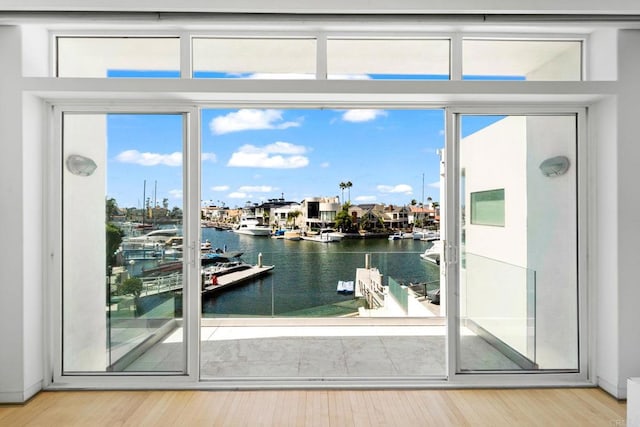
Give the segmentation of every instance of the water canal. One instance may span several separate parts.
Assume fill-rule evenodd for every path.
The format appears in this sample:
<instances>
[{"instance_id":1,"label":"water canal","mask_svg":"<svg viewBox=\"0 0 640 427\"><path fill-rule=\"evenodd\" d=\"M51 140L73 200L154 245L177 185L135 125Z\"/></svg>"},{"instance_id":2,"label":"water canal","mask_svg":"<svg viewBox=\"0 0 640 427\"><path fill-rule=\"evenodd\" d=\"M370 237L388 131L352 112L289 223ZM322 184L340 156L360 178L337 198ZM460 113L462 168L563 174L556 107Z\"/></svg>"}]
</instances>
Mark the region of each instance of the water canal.
<instances>
[{"instance_id":1,"label":"water canal","mask_svg":"<svg viewBox=\"0 0 640 427\"><path fill-rule=\"evenodd\" d=\"M433 282L439 280L439 269L436 265L421 260L419 256L432 243L409 239L390 241L386 238L364 239L344 239L339 242L326 244L307 241L294 241L244 235L207 228L202 231L203 241L209 240L214 248L226 248L230 251L243 251L242 259L250 263L256 263L261 252L264 264L276 266L270 275L221 292L203 296L202 307L203 317L252 316L300 316L321 314L324 306L353 300L353 296L336 293L336 287L339 280L355 280L356 268L364 267L365 254L371 254L372 267L376 267L387 277L392 277L402 283L416 283Z\"/></svg>"}]
</instances>

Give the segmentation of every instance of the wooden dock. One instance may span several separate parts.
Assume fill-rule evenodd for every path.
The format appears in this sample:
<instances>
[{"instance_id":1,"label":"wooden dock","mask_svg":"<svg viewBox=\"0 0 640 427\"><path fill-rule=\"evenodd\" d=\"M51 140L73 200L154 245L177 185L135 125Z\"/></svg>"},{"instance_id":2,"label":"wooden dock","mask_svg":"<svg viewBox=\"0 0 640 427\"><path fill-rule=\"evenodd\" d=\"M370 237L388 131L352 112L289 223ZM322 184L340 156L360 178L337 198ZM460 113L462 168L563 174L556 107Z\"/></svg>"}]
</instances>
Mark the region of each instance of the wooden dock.
<instances>
[{"instance_id":1,"label":"wooden dock","mask_svg":"<svg viewBox=\"0 0 640 427\"><path fill-rule=\"evenodd\" d=\"M206 293L228 288L266 274L272 270L275 266L263 266L259 267L257 265L247 269L221 275L217 279L217 284L207 286L202 288L202 293ZM139 297L144 297L183 289L182 272L178 272L167 275L150 278L143 278L143 290Z\"/></svg>"},{"instance_id":2,"label":"wooden dock","mask_svg":"<svg viewBox=\"0 0 640 427\"><path fill-rule=\"evenodd\" d=\"M275 268L273 265L271 266L254 266L248 269L243 270L226 274L223 275L217 278L217 284L204 287L203 286L202 293L212 292L224 289L261 276L266 274Z\"/></svg>"}]
</instances>

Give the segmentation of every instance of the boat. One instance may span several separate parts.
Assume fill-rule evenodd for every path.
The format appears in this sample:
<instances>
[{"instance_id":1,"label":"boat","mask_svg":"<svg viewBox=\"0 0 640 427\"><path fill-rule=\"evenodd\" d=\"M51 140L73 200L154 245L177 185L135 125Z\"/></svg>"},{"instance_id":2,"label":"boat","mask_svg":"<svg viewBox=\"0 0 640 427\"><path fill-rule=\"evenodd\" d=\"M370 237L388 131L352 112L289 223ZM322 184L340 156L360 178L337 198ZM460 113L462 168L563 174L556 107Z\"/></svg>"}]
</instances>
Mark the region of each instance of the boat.
<instances>
[{"instance_id":1,"label":"boat","mask_svg":"<svg viewBox=\"0 0 640 427\"><path fill-rule=\"evenodd\" d=\"M313 233L306 233L303 235L301 235L301 239L311 241L323 243L337 242L341 240L344 235L331 228L322 228L319 232Z\"/></svg>"},{"instance_id":2,"label":"boat","mask_svg":"<svg viewBox=\"0 0 640 427\"><path fill-rule=\"evenodd\" d=\"M337 291L338 293L347 294L351 294L353 293L355 288L354 285L354 281L339 281L337 285Z\"/></svg>"},{"instance_id":3,"label":"boat","mask_svg":"<svg viewBox=\"0 0 640 427\"><path fill-rule=\"evenodd\" d=\"M228 262L235 259L240 257L244 252L236 252L238 251L230 252L214 251L214 252L201 253L201 265L205 266L217 263Z\"/></svg>"},{"instance_id":4,"label":"boat","mask_svg":"<svg viewBox=\"0 0 640 427\"><path fill-rule=\"evenodd\" d=\"M279 230L275 230L271 235L271 238L278 239L282 239L286 236L285 235L286 230L281 229L277 229Z\"/></svg>"},{"instance_id":5,"label":"boat","mask_svg":"<svg viewBox=\"0 0 640 427\"><path fill-rule=\"evenodd\" d=\"M286 230L284 234L284 239L288 240L292 240L296 241L301 240L301 232L298 230Z\"/></svg>"},{"instance_id":6,"label":"boat","mask_svg":"<svg viewBox=\"0 0 640 427\"><path fill-rule=\"evenodd\" d=\"M432 241L439 240L440 238L440 232L431 230L430 231L426 231L422 233L420 240L427 241Z\"/></svg>"},{"instance_id":7,"label":"boat","mask_svg":"<svg viewBox=\"0 0 640 427\"><path fill-rule=\"evenodd\" d=\"M159 243L163 244L172 237L177 236L179 231L176 227L171 229L159 229L151 231L145 234L140 236L132 237L126 240L127 242L138 243Z\"/></svg>"},{"instance_id":8,"label":"boat","mask_svg":"<svg viewBox=\"0 0 640 427\"><path fill-rule=\"evenodd\" d=\"M440 261L443 247L441 239L433 241L433 245L426 249L424 253L420 254L420 258L425 261L433 263L440 266Z\"/></svg>"},{"instance_id":9,"label":"boat","mask_svg":"<svg viewBox=\"0 0 640 427\"><path fill-rule=\"evenodd\" d=\"M207 267L226 264L227 267L231 267L231 264L240 261L240 256L244 253L239 251L227 252L215 252L205 252L201 254L201 265L203 269ZM152 277L165 275L177 272L182 272L183 264L183 259L174 259L169 261L164 262L153 268L143 269L142 273L144 277L148 276Z\"/></svg>"},{"instance_id":10,"label":"boat","mask_svg":"<svg viewBox=\"0 0 640 427\"><path fill-rule=\"evenodd\" d=\"M236 233L241 234L256 236L268 236L272 233L268 225L263 225L256 217L242 216L240 222L232 231Z\"/></svg>"},{"instance_id":11,"label":"boat","mask_svg":"<svg viewBox=\"0 0 640 427\"><path fill-rule=\"evenodd\" d=\"M413 239L413 233L398 232L393 234L388 237L388 240L392 241L395 240L409 239Z\"/></svg>"}]
</instances>

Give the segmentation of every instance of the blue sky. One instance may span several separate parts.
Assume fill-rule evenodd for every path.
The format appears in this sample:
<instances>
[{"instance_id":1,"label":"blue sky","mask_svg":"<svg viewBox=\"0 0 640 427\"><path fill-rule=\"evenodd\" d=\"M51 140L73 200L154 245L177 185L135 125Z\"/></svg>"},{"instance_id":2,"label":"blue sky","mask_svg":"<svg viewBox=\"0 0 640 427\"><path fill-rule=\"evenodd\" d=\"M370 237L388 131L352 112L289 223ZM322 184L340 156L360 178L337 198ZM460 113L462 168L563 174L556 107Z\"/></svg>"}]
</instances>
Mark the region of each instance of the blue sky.
<instances>
[{"instance_id":1,"label":"blue sky","mask_svg":"<svg viewBox=\"0 0 640 427\"><path fill-rule=\"evenodd\" d=\"M408 204L412 199L422 200L424 173L424 196L439 200L439 157L436 151L444 146L444 110L368 110L299 109L293 110L261 109L214 109L202 111L202 200L233 207L279 197L284 193L285 199L297 201L314 196L341 196L340 181L350 181L354 184L350 192L352 203ZM143 198L143 184L147 182L146 196L152 198L157 181L157 204L167 197L170 207L182 205L182 123L180 115L127 115L113 114L108 116L108 197L114 197L121 207L141 206Z\"/></svg>"},{"instance_id":2,"label":"blue sky","mask_svg":"<svg viewBox=\"0 0 640 427\"><path fill-rule=\"evenodd\" d=\"M202 111L202 202L239 208L249 201L256 203L281 196L288 200L301 202L305 197L342 196L339 183L349 181L354 185L343 196L354 204L373 203L404 205L415 199L419 202L430 197L435 201L440 201L438 149L444 147L444 110L301 109L291 110L267 109L211 109ZM164 198L168 199L170 208L177 206L182 208L183 160L182 152L183 124L180 115L131 115L109 114L108 119L108 160L107 197L114 197L120 207L142 207L145 196L161 206ZM108 70L109 78L134 77L179 78L178 71L124 70ZM466 136L501 118L494 116L464 116L462 124L462 137ZM465 79L499 80L522 80L517 76L465 76ZM400 76L401 79L415 78L433 80L446 80L449 76ZM202 73L194 77L232 77L224 73ZM359 76L369 79L390 79L398 76Z\"/></svg>"}]
</instances>

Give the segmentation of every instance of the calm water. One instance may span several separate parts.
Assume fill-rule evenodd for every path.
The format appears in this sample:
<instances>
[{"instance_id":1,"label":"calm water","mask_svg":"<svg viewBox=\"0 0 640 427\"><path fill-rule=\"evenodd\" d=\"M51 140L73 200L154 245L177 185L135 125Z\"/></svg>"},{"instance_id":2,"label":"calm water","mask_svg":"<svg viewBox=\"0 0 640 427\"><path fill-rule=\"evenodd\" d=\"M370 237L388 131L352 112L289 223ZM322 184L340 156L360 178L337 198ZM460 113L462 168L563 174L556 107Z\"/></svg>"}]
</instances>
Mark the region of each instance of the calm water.
<instances>
[{"instance_id":1,"label":"calm water","mask_svg":"<svg viewBox=\"0 0 640 427\"><path fill-rule=\"evenodd\" d=\"M253 264L257 263L259 253L263 253L263 264L276 266L268 276L203 298L203 316L207 317L236 315L241 316L267 316L292 314L296 311L352 300L353 296L338 294L335 289L339 280L355 280L355 269L364 266L365 254L370 253L372 257L372 266L376 267L387 277L392 277L400 282L430 282L439 279L439 268L433 264L422 261L419 256L431 243L407 239L392 241L385 239L344 239L340 242L326 244L307 241L293 241L250 236L212 229L203 229L203 240L209 240L214 248L222 248L226 245L227 251L240 251L244 253L241 259Z\"/></svg>"}]
</instances>

